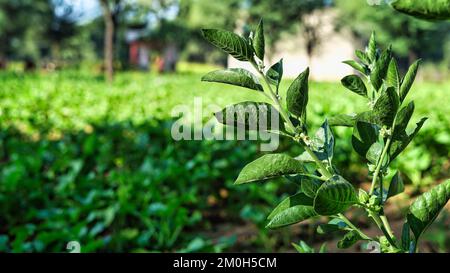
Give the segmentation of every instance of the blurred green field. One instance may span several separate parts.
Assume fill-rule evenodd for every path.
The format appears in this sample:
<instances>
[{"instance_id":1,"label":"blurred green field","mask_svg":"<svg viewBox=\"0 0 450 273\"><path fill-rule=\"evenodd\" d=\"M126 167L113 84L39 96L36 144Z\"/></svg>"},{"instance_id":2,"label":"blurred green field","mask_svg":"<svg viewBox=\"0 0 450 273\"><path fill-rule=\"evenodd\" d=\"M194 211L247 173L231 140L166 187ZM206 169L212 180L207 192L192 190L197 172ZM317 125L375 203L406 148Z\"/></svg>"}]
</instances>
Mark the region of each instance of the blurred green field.
<instances>
[{"instance_id":1,"label":"blurred green field","mask_svg":"<svg viewBox=\"0 0 450 273\"><path fill-rule=\"evenodd\" d=\"M257 143L248 141L173 141L170 136L171 110L178 105L193 107L194 98L202 97L204 107L213 104L223 107L229 104L252 99L264 101L264 97L256 92L215 84L200 82L202 67L195 71L162 75L134 72L118 73L113 86L106 85L101 77L89 73L74 71L28 74L9 72L0 73L0 232L0 251L28 252L33 251L64 251L66 242L73 240L81 241L84 251L225 251L236 250L236 245L246 248L240 250L268 251L289 249L290 238L282 231L277 231L277 241L263 229L264 219L270 208L280 200L281 194L295 190L293 186L283 181L245 187L234 187L231 183L245 163L257 157L259 153ZM413 88L410 99L416 100L415 120L425 115L430 118L418 136L395 164L410 178L411 192L416 194L450 175L450 106L448 102L450 83L435 83L419 82ZM358 96L347 91L337 83L312 83L310 89L310 128L318 127L326 116L351 112L367 107ZM335 132L338 137L336 159L338 165L348 167L347 175L356 184L365 182L364 164L352 151L349 139L350 130L341 128ZM236 226L245 226L249 224L256 230L245 242L239 242L238 231L232 232ZM448 248L450 238L444 233L435 244L439 250ZM282 142L280 150L294 154L300 153L300 149ZM212 117L212 113L203 111L204 119ZM282 90L286 90L289 83L284 81Z\"/></svg>"}]
</instances>

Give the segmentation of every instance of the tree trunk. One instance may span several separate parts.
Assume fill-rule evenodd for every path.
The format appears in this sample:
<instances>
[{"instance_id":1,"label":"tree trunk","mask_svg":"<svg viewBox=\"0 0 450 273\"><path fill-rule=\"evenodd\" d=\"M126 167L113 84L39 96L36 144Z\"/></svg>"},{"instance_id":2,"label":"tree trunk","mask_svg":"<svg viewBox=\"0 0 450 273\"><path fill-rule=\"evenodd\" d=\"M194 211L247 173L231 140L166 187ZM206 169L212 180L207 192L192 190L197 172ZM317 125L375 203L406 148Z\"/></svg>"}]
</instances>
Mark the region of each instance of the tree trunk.
<instances>
[{"instance_id":1,"label":"tree trunk","mask_svg":"<svg viewBox=\"0 0 450 273\"><path fill-rule=\"evenodd\" d=\"M111 83L113 80L113 61L114 39L114 27L115 29L112 12L108 4L108 0L102 0L101 2L103 10L104 20L105 24L104 43L104 63L105 77L108 83Z\"/></svg>"}]
</instances>

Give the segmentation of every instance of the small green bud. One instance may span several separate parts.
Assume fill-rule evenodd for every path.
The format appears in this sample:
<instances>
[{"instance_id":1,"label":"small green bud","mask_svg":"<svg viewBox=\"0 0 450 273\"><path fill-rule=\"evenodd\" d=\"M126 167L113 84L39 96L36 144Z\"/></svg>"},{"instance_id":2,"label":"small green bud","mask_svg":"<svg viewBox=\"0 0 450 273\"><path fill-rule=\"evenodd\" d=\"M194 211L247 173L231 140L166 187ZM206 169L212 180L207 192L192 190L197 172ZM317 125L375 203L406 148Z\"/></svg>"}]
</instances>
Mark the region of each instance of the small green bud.
<instances>
[{"instance_id":1,"label":"small green bud","mask_svg":"<svg viewBox=\"0 0 450 273\"><path fill-rule=\"evenodd\" d=\"M369 201L370 197L367 192L361 189L359 189L359 193L358 198L360 203L365 204Z\"/></svg>"}]
</instances>

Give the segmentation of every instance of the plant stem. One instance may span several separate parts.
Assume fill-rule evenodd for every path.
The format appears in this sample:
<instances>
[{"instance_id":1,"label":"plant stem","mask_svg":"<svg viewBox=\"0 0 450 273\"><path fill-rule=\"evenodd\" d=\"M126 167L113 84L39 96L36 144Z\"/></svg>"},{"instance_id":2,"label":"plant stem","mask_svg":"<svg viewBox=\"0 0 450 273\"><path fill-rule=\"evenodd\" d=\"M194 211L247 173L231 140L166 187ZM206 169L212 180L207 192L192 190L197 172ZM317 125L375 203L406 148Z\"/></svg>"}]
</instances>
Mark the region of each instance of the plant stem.
<instances>
[{"instance_id":1,"label":"plant stem","mask_svg":"<svg viewBox=\"0 0 450 273\"><path fill-rule=\"evenodd\" d=\"M384 226L391 237L395 236L394 235L394 234L391 228L388 220L386 216L385 215L381 215L380 218L381 219Z\"/></svg>"},{"instance_id":2,"label":"plant stem","mask_svg":"<svg viewBox=\"0 0 450 273\"><path fill-rule=\"evenodd\" d=\"M277 110L281 115L286 122L290 130L294 133L296 132L295 126L293 124L289 118L288 114L286 113L282 107L278 98L275 94L268 80L264 74L258 67L254 62L251 62L253 66L258 72L264 80L269 90L269 97L275 104L275 108L276 106Z\"/></svg>"},{"instance_id":3,"label":"plant stem","mask_svg":"<svg viewBox=\"0 0 450 273\"><path fill-rule=\"evenodd\" d=\"M370 240L373 241L373 239L368 236L359 229L354 225L351 222L346 216L341 213L337 216L342 220L351 228L357 232L361 237L362 238L366 240Z\"/></svg>"},{"instance_id":4,"label":"plant stem","mask_svg":"<svg viewBox=\"0 0 450 273\"><path fill-rule=\"evenodd\" d=\"M377 163L377 165L374 173L370 190L370 195L372 195L374 191L377 180L381 169L382 163L383 165L384 158L386 155L392 141L392 136L390 136L387 141L385 145L381 155Z\"/></svg>"},{"instance_id":5,"label":"plant stem","mask_svg":"<svg viewBox=\"0 0 450 273\"><path fill-rule=\"evenodd\" d=\"M388 231L384 224L384 222L379 215L375 213L371 213L372 218L381 231L382 231L384 235L391 245L397 248L398 248L395 242L391 236L390 232L392 232L392 230ZM390 230L390 227L389 228Z\"/></svg>"},{"instance_id":6,"label":"plant stem","mask_svg":"<svg viewBox=\"0 0 450 273\"><path fill-rule=\"evenodd\" d=\"M264 80L269 90L269 96L275 104L275 106L281 115L282 117L286 122L291 132L296 133L297 133L297 130L290 119L288 114L286 112L282 107L280 102L278 98L275 94L267 78L254 62L251 62L253 66L258 72ZM321 173L328 179L329 179L333 176L328 170L325 166L317 157L311 149L305 144L306 145L302 145L305 149L307 153L311 156L320 170ZM301 144L297 139L296 142L300 143Z\"/></svg>"},{"instance_id":7,"label":"plant stem","mask_svg":"<svg viewBox=\"0 0 450 273\"><path fill-rule=\"evenodd\" d=\"M319 168L322 174L323 175L328 179L332 178L333 175L331 174L325 166L322 161L320 161L316 155L308 146L309 145L304 145L304 147L306 151L312 158L315 162L316 164Z\"/></svg>"}]
</instances>

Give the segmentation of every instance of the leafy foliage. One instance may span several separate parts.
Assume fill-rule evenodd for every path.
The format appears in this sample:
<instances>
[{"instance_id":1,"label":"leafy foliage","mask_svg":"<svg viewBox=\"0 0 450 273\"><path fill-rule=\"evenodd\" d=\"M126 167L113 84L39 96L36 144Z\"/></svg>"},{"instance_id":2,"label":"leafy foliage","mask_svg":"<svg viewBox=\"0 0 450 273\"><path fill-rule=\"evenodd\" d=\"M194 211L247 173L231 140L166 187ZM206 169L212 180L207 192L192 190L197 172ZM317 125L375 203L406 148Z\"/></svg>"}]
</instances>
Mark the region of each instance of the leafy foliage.
<instances>
[{"instance_id":1,"label":"leafy foliage","mask_svg":"<svg viewBox=\"0 0 450 273\"><path fill-rule=\"evenodd\" d=\"M340 176L335 175L329 180L322 184L322 185L318 190L315 197L314 202L314 208L317 213L321 215L334 215L340 213L344 211L357 202L356 194L353 187L350 183Z\"/></svg>"},{"instance_id":2,"label":"leafy foliage","mask_svg":"<svg viewBox=\"0 0 450 273\"><path fill-rule=\"evenodd\" d=\"M281 202L268 217L268 228L277 228L291 225L318 215L329 216L344 222L348 232L338 244L338 248L348 248L360 240L375 240L366 235L350 222L343 214L351 206L363 207L384 234L377 239L382 251L387 252L407 251L404 246L409 242L403 242L399 245L383 213L383 207L388 198L401 193L405 187L398 173L392 179L387 189L384 189L383 179L391 163L406 147L416 135L426 120L424 117L412 132L406 133L407 126L415 108L412 102L402 109L402 104L412 86L418 67L418 62L414 63L402 80L390 47L383 51L378 48L374 32L365 51L356 51L359 61L346 61L345 63L358 70L371 86L367 88L360 76L352 75L343 78L342 83L347 89L360 95L368 100L369 109L356 115L336 116L331 124L353 127L352 145L357 153L368 160L368 166L372 181L370 193L360 190L358 197L352 184L340 175L333 163L334 144L335 140L327 119L312 138L308 136L307 118L308 90L308 68L297 77L287 89L285 107L278 95L279 83L282 75L280 67L282 63L275 64L275 68L265 73L264 57L258 56L260 62L253 57L248 60L264 79L268 87L263 91L280 114L286 125L279 133L290 138L296 143L303 147L305 151L296 158L283 154L267 154L244 167L236 180L236 184L240 184L285 176L299 185L299 192ZM449 198L448 188L450 184L446 182L422 196L411 206L407 225L416 236L416 245L420 235L435 218ZM321 232L338 230L343 228L329 224L320 228ZM300 252L313 252L306 245L293 245ZM259 40L263 40L261 34L261 22L257 29ZM403 241L408 239L408 230L404 230ZM249 36L250 44L256 45L254 37ZM222 41L217 47L221 47L227 41ZM313 168L304 166L313 162ZM271 86L276 85L275 93Z\"/></svg>"},{"instance_id":3,"label":"leafy foliage","mask_svg":"<svg viewBox=\"0 0 450 273\"><path fill-rule=\"evenodd\" d=\"M415 246L423 233L428 227L436 218L440 212L449 200L450 198L450 180L448 180L435 187L421 196L416 199L414 203L410 207L409 212L407 217L409 225L415 237Z\"/></svg>"},{"instance_id":4,"label":"leafy foliage","mask_svg":"<svg viewBox=\"0 0 450 273\"><path fill-rule=\"evenodd\" d=\"M365 85L361 78L356 75L351 75L344 77L341 81L341 83L348 89L354 92L359 95L366 97L367 97L367 90ZM360 70L363 71L365 70Z\"/></svg>"},{"instance_id":5,"label":"leafy foliage","mask_svg":"<svg viewBox=\"0 0 450 273\"><path fill-rule=\"evenodd\" d=\"M297 174L303 172L304 168L302 163L284 154L268 154L254 161L243 168L235 182L236 184L240 184L259 181L265 180L286 175Z\"/></svg>"},{"instance_id":6,"label":"leafy foliage","mask_svg":"<svg viewBox=\"0 0 450 273\"><path fill-rule=\"evenodd\" d=\"M218 47L238 60L243 61L249 61L253 59L253 55L254 53L253 49L249 43L249 41L232 32L220 30L210 29L203 29L203 35L209 42Z\"/></svg>"},{"instance_id":7,"label":"leafy foliage","mask_svg":"<svg viewBox=\"0 0 450 273\"><path fill-rule=\"evenodd\" d=\"M308 68L298 76L293 82L287 91L286 100L287 107L288 111L294 115L302 120L304 125L306 121L306 109L308 102L308 86L309 68Z\"/></svg>"},{"instance_id":8,"label":"leafy foliage","mask_svg":"<svg viewBox=\"0 0 450 273\"><path fill-rule=\"evenodd\" d=\"M239 86L250 89L259 91L263 91L263 88L256 77L250 72L246 70L242 69L228 69L226 70L222 70L216 71L209 73L203 77L202 76L202 81L224 83Z\"/></svg>"},{"instance_id":9,"label":"leafy foliage","mask_svg":"<svg viewBox=\"0 0 450 273\"><path fill-rule=\"evenodd\" d=\"M266 227L273 229L294 224L318 215L313 208L313 199L303 193L299 193L295 195L287 198L280 203L267 218L269 222Z\"/></svg>"},{"instance_id":10,"label":"leafy foliage","mask_svg":"<svg viewBox=\"0 0 450 273\"><path fill-rule=\"evenodd\" d=\"M425 19L440 20L450 19L450 0L396 0L391 3L392 7L401 12L414 16Z\"/></svg>"}]
</instances>

